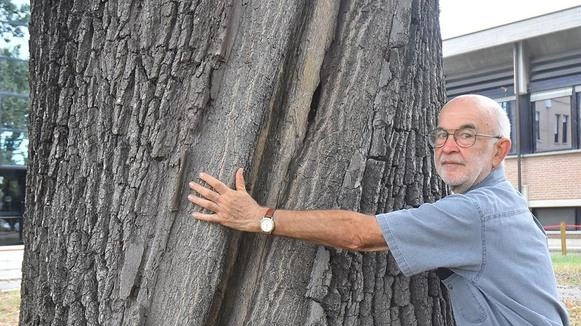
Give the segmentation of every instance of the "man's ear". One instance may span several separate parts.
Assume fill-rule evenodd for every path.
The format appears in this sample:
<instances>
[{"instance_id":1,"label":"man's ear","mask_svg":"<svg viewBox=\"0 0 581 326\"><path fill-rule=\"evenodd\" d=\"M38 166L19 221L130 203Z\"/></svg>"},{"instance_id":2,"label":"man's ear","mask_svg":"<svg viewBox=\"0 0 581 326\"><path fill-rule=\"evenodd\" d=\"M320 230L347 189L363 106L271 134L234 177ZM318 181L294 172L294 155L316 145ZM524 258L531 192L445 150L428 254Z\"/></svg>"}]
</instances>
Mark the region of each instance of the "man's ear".
<instances>
[{"instance_id":1,"label":"man's ear","mask_svg":"<svg viewBox=\"0 0 581 326\"><path fill-rule=\"evenodd\" d=\"M493 168L495 168L500 165L500 164L508 154L510 150L511 146L511 140L507 138L501 138L495 143L495 147L494 150L495 150L492 162Z\"/></svg>"}]
</instances>

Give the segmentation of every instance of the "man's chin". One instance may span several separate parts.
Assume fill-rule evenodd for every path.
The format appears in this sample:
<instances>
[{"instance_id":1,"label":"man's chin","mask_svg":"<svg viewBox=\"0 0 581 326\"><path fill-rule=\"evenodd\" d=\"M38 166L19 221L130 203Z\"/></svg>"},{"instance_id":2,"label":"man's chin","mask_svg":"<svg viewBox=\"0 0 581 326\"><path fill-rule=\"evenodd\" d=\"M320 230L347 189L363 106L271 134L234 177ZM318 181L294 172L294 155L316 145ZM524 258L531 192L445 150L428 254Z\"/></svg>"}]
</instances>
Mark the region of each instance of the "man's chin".
<instances>
[{"instance_id":1,"label":"man's chin","mask_svg":"<svg viewBox=\"0 0 581 326\"><path fill-rule=\"evenodd\" d=\"M459 180L459 178L441 176L442 180L452 189L460 187L464 184L465 180Z\"/></svg>"},{"instance_id":2,"label":"man's chin","mask_svg":"<svg viewBox=\"0 0 581 326\"><path fill-rule=\"evenodd\" d=\"M449 186L453 193L458 194L465 193L471 186L466 178L458 179L460 178L446 178L442 177L442 180L447 184L445 185Z\"/></svg>"}]
</instances>

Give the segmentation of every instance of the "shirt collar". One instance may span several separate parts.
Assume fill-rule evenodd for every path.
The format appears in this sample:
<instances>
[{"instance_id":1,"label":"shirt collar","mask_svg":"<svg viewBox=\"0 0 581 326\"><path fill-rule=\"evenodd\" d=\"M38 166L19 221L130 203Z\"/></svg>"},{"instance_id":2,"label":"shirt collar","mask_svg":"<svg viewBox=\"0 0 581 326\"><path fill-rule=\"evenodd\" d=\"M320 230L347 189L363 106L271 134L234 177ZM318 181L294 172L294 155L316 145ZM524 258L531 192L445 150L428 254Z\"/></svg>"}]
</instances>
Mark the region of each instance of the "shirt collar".
<instances>
[{"instance_id":1,"label":"shirt collar","mask_svg":"<svg viewBox=\"0 0 581 326\"><path fill-rule=\"evenodd\" d=\"M498 166L498 167L491 171L491 173L483 180L479 183L470 188L467 192L481 187L492 186L501 182L505 180L505 174L504 167L502 166Z\"/></svg>"}]
</instances>

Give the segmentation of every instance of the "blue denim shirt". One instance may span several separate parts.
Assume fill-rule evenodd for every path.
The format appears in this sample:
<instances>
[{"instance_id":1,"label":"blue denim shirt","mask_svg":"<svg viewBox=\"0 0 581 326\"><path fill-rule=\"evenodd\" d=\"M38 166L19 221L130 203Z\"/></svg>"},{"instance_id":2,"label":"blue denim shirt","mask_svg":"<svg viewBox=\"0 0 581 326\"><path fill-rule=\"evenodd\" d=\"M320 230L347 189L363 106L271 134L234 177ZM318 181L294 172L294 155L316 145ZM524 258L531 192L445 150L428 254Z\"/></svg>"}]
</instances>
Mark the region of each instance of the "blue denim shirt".
<instances>
[{"instance_id":1,"label":"blue denim shirt","mask_svg":"<svg viewBox=\"0 0 581 326\"><path fill-rule=\"evenodd\" d=\"M417 208L397 211L376 216L389 247L401 271L407 276L438 268L449 268L454 274L442 281L448 289L455 318L457 325L569 325L566 311L560 302L545 233L539 228L524 199L505 178L503 167L493 171L487 178L464 194L453 194L431 204L424 204Z\"/></svg>"}]
</instances>

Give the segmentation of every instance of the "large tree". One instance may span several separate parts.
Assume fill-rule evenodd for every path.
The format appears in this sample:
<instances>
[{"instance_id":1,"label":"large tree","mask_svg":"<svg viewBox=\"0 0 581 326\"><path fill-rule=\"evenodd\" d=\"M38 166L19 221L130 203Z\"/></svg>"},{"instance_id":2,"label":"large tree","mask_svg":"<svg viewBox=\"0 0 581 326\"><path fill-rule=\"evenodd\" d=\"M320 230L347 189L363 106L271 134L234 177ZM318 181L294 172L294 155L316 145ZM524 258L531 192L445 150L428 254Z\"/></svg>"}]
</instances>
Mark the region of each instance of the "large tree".
<instances>
[{"instance_id":1,"label":"large tree","mask_svg":"<svg viewBox=\"0 0 581 326\"><path fill-rule=\"evenodd\" d=\"M436 0L356 1L261 0L257 1L135 1L33 0L31 22L31 91L30 140L22 292L21 325L86 325L452 325L451 313L438 278L432 272L405 278L389 254L347 252L282 238L237 232L191 219L187 183L203 170L231 183L236 166L243 166L253 196L264 205L290 209L343 208L371 214L420 205L437 199L444 189L435 174L425 133L434 126L437 110L445 98Z\"/></svg>"}]
</instances>

